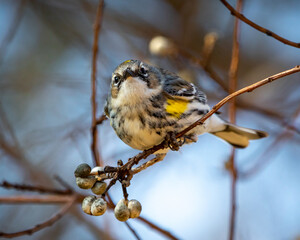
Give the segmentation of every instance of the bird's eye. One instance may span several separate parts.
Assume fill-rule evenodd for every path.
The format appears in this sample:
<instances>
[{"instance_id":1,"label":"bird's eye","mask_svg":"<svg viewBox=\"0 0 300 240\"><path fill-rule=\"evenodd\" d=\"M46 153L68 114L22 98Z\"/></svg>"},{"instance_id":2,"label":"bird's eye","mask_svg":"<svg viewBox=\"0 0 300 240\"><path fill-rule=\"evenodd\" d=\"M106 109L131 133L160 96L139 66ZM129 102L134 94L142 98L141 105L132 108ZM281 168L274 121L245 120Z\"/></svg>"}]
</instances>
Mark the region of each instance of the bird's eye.
<instances>
[{"instance_id":1,"label":"bird's eye","mask_svg":"<svg viewBox=\"0 0 300 240\"><path fill-rule=\"evenodd\" d=\"M117 85L120 81L121 77L120 79L120 76L114 76L113 81L114 85Z\"/></svg>"},{"instance_id":2,"label":"bird's eye","mask_svg":"<svg viewBox=\"0 0 300 240\"><path fill-rule=\"evenodd\" d=\"M148 75L148 70L143 66L140 67L140 72L143 76L147 77Z\"/></svg>"}]
</instances>

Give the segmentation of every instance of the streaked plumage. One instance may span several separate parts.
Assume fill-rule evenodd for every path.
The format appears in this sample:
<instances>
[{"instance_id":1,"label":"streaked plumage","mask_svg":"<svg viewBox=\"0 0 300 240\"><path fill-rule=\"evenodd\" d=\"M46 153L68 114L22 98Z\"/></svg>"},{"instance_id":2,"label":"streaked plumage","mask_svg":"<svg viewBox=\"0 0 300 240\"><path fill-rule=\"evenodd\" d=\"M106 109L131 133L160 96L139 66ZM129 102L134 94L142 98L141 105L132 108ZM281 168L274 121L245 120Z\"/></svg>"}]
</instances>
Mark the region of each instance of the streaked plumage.
<instances>
[{"instance_id":1,"label":"streaked plumage","mask_svg":"<svg viewBox=\"0 0 300 240\"><path fill-rule=\"evenodd\" d=\"M192 84L182 79L177 75L166 70L148 65L138 60L129 60L119 65L115 70L112 76L111 91L107 99L105 110L106 115L110 118L110 123L121 140L133 148L141 150L148 149L158 144L164 140L168 132L178 133L179 132L206 114L210 109L207 103L206 95L198 89ZM257 139L268 135L264 132L235 126L224 121L215 114L203 124L190 131L186 137L186 143L197 141L197 136L206 132L211 133L221 138L235 146L243 148L247 146L250 139Z\"/></svg>"}]
</instances>

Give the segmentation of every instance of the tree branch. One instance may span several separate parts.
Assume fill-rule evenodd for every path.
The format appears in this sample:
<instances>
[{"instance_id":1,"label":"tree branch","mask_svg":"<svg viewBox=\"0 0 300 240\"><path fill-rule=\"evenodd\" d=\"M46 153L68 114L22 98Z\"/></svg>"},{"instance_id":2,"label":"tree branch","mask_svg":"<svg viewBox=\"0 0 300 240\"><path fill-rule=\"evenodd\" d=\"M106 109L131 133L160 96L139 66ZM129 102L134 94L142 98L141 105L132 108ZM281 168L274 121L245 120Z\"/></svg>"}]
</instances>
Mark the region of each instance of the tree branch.
<instances>
[{"instance_id":1,"label":"tree branch","mask_svg":"<svg viewBox=\"0 0 300 240\"><path fill-rule=\"evenodd\" d=\"M60 195L41 195L35 196L21 195L17 195L15 196L1 196L0 199L0 203L11 204L20 204L18 203L27 204L52 204L65 203L69 201L75 197L73 196L81 196L79 195L68 195L64 196Z\"/></svg>"},{"instance_id":2,"label":"tree branch","mask_svg":"<svg viewBox=\"0 0 300 240\"><path fill-rule=\"evenodd\" d=\"M266 34L267 35L287 45L294 46L292 47L300 48L300 43L297 43L284 38L269 30L260 26L247 18L242 14L234 9L226 0L220 0L229 11L230 9L231 14L235 16L250 26L259 31Z\"/></svg>"},{"instance_id":3,"label":"tree branch","mask_svg":"<svg viewBox=\"0 0 300 240\"><path fill-rule=\"evenodd\" d=\"M240 27L240 23L237 17L234 22L233 39L232 56L228 76L229 74L229 93L234 93L237 88L237 77L239 61L239 43ZM237 180L237 170L235 164L235 156L236 156L234 147L232 147L231 155L228 161L229 171L230 171L232 181L231 186L231 208L230 215L229 236L229 240L233 240L235 231L236 213L236 198L237 192L236 194L237 186L236 188ZM231 123L236 123L236 100L234 97L229 103L229 118ZM242 8L242 0L238 0L236 7L237 11L241 12Z\"/></svg>"},{"instance_id":4,"label":"tree branch","mask_svg":"<svg viewBox=\"0 0 300 240\"><path fill-rule=\"evenodd\" d=\"M73 192L70 189L62 190L48 188L40 186L35 186L23 184L14 184L6 181L2 181L4 182L0 183L0 187L6 188L9 189L11 188L22 191L31 191L43 193L57 194L60 195L67 195Z\"/></svg>"},{"instance_id":5,"label":"tree branch","mask_svg":"<svg viewBox=\"0 0 300 240\"><path fill-rule=\"evenodd\" d=\"M169 232L165 230L160 228L156 225L148 220L142 217L138 217L138 221L139 220L144 223L151 227L152 228L156 230L160 233L169 238L170 239L176 240L180 239L176 237Z\"/></svg>"},{"instance_id":6,"label":"tree branch","mask_svg":"<svg viewBox=\"0 0 300 240\"><path fill-rule=\"evenodd\" d=\"M257 88L269 83L286 76L293 74L297 72L300 72L300 67L299 65L292 68L290 69L276 74L253 84L243 88L229 95L216 104L207 114L197 121L176 135L177 138L181 137L195 127L201 124L202 124L218 110L225 104L230 100L242 94L247 92L251 92Z\"/></svg>"},{"instance_id":7,"label":"tree branch","mask_svg":"<svg viewBox=\"0 0 300 240\"><path fill-rule=\"evenodd\" d=\"M69 200L65 205L59 212L54 215L49 219L48 220L36 225L35 227L23 231L12 233L8 233L0 232L0 237L8 238L12 238L21 236L26 235L31 235L36 232L42 230L42 229L50 226L56 222L65 215L75 202L76 198L74 195L71 199L70 197Z\"/></svg>"},{"instance_id":8,"label":"tree branch","mask_svg":"<svg viewBox=\"0 0 300 240\"><path fill-rule=\"evenodd\" d=\"M97 66L98 48L99 35L101 27L102 19L103 12L104 0L99 0L99 4L98 5L96 18L94 26L94 37L93 44L92 65L92 72L91 79L92 93L91 97L92 109L92 118L91 131L92 139L91 148L93 156L94 163L97 167L98 166L102 165L102 161L101 161L98 149L98 136L97 123L96 114L97 110L96 91Z\"/></svg>"}]
</instances>

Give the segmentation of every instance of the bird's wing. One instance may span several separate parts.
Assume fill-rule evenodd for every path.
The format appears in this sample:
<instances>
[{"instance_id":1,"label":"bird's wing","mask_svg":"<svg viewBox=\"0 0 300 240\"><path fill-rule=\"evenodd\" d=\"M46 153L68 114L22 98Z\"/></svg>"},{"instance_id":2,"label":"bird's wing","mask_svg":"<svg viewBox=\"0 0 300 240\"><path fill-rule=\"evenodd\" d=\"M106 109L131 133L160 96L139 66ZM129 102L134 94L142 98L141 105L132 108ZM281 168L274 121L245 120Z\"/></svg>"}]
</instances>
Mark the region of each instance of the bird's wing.
<instances>
[{"instance_id":1,"label":"bird's wing","mask_svg":"<svg viewBox=\"0 0 300 240\"><path fill-rule=\"evenodd\" d=\"M165 76L165 80L163 86L163 90L165 93L173 98L178 99L187 100L185 101L197 100L202 103L205 104L207 103L207 99L205 94L201 91L192 83L190 83L184 80L175 74L169 72L165 70L161 70L164 76Z\"/></svg>"}]
</instances>

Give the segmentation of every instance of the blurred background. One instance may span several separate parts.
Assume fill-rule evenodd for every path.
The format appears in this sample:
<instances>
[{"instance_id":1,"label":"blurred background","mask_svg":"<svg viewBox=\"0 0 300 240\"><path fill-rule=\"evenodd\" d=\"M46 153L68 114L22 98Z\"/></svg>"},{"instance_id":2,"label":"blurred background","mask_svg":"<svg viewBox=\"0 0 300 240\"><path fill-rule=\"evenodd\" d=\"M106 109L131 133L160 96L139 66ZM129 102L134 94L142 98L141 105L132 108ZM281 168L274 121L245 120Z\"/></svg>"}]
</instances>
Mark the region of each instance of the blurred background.
<instances>
[{"instance_id":1,"label":"blurred background","mask_svg":"<svg viewBox=\"0 0 300 240\"><path fill-rule=\"evenodd\" d=\"M58 175L71 186L85 194L89 192L77 189L73 173L78 164L85 162L93 165L90 148L91 102L91 73L93 29L98 1L90 0L14 0L1 0L0 8L0 182L5 181L61 188L53 176ZM98 116L102 115L104 102L109 89L111 73L118 64L129 59L140 59L178 73L187 80L193 82L206 92L211 106L227 95L228 73L232 50L233 16L219 1L192 0L188 1L174 0L113 0L105 2L99 45L97 88ZM264 130L270 134L268 138L252 142L247 149L237 151L236 163L240 176L237 185L237 216L235 239L300 239L300 116L300 74L296 73L237 98L237 121L238 125ZM182 147L179 152L170 152L163 161L135 176L128 190L130 199L138 199L143 205L142 215L181 239L228 239L230 209L230 175L224 166L231 153L231 147L213 136L207 134L200 137L197 143ZM238 73L238 89L267 77L300 64L300 50L283 44L241 23L240 62ZM83 213L78 203L61 220L31 236L23 236L18 239L135 239L125 224L115 220L112 210L101 217L92 217ZM296 0L244 1L243 13L255 22L292 41L299 42L300 2ZM0 204L0 232L15 232L29 228L47 219L60 209L62 205L14 204ZM120 141L106 120L99 128L99 150L105 164L115 166L118 158L124 161L138 153ZM129 222L142 239L166 239L162 235L136 219ZM174 49L169 54L157 51L157 36L165 36ZM122 198L121 186L117 184L109 191L115 203ZM0 188L0 196L13 196L17 194L31 194ZM227 105L220 109L223 118L228 119ZM209 67L219 78L219 83L206 71ZM195 64L190 60L191 56L200 60L201 64ZM151 41L153 48L148 48ZM210 45L211 53L207 54ZM235 6L235 1L229 2Z\"/></svg>"}]
</instances>

